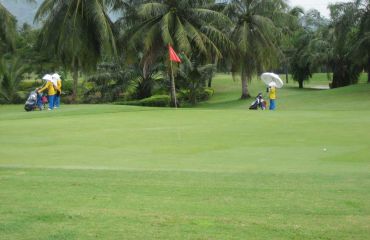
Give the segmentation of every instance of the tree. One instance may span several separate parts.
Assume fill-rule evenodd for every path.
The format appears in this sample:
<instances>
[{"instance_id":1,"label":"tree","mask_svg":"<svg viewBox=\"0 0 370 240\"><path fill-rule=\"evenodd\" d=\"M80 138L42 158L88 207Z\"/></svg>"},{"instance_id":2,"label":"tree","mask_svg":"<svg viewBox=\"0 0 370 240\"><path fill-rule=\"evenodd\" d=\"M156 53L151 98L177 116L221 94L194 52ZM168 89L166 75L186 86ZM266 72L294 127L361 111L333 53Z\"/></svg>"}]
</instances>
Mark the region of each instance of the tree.
<instances>
[{"instance_id":1,"label":"tree","mask_svg":"<svg viewBox=\"0 0 370 240\"><path fill-rule=\"evenodd\" d=\"M110 62L102 63L98 65L98 73L93 75L88 78L88 81L94 83L94 87L86 94L99 93L103 101L116 101L121 96L122 92L126 89L131 85L136 84L135 92L133 97L136 99L143 99L148 97L148 91L151 91L152 87L156 81L162 80L162 76L161 71L163 68L162 64L155 64L151 66L148 73L144 75L143 70L137 62L132 64L127 65L122 61L118 62Z\"/></svg>"},{"instance_id":2,"label":"tree","mask_svg":"<svg viewBox=\"0 0 370 240\"><path fill-rule=\"evenodd\" d=\"M208 9L207 5L209 1L199 0L190 1L186 0L157 0L144 3L140 6L138 13L140 19L139 23L126 32L126 35L131 49L141 49L143 56L143 63L144 69L155 62L159 56L167 56L166 50L169 43L178 51L188 55L195 53L209 57L213 56L222 57L222 47L229 47L232 45L226 35L216 27L219 24L225 24L230 23L227 17L216 11ZM174 99L171 104L174 105Z\"/></svg>"},{"instance_id":3,"label":"tree","mask_svg":"<svg viewBox=\"0 0 370 240\"><path fill-rule=\"evenodd\" d=\"M8 50L14 50L14 42L16 34L16 20L14 16L0 3L0 54Z\"/></svg>"},{"instance_id":4,"label":"tree","mask_svg":"<svg viewBox=\"0 0 370 240\"><path fill-rule=\"evenodd\" d=\"M318 69L322 70L322 65L327 66L330 53L330 47L327 43L326 35L327 37L327 30L328 24L326 19L322 17L320 13L316 10L311 10L299 17L300 26L294 33L292 44L293 44L292 52L291 69L293 79L299 83L299 88L303 88L303 83L311 78L314 71Z\"/></svg>"},{"instance_id":5,"label":"tree","mask_svg":"<svg viewBox=\"0 0 370 240\"><path fill-rule=\"evenodd\" d=\"M303 82L309 80L312 76L312 72L313 64L311 61L311 54L309 46L312 39L312 33L308 31L302 30L299 34L298 32L294 42L294 52L291 63L291 70L293 79L299 83L299 88L303 88Z\"/></svg>"},{"instance_id":6,"label":"tree","mask_svg":"<svg viewBox=\"0 0 370 240\"><path fill-rule=\"evenodd\" d=\"M7 103L16 103L20 100L20 95L18 91L19 89L19 85L22 79L22 75L28 70L20 61L20 59L15 57L9 60L1 59L0 62L0 72L2 73L0 76L0 98Z\"/></svg>"},{"instance_id":7,"label":"tree","mask_svg":"<svg viewBox=\"0 0 370 240\"><path fill-rule=\"evenodd\" d=\"M183 62L180 66L179 71L179 79L183 84L186 90L190 94L187 94L190 102L193 105L195 105L200 97L199 97L204 91L206 83L211 77L217 66L213 64L209 64L201 65L201 59L195 58L191 59L184 55L182 57Z\"/></svg>"},{"instance_id":8,"label":"tree","mask_svg":"<svg viewBox=\"0 0 370 240\"><path fill-rule=\"evenodd\" d=\"M55 1L45 0L39 8L35 17L35 21L43 23L40 36L42 43L42 48L48 50L49 54L54 54L58 57L65 67L73 72L73 87L72 100L76 102L78 82L78 74L80 70L85 71L90 71L95 70L98 62L103 54L116 53L116 46L112 23L108 15L108 8L110 1L102 0L71 0Z\"/></svg>"},{"instance_id":9,"label":"tree","mask_svg":"<svg viewBox=\"0 0 370 240\"><path fill-rule=\"evenodd\" d=\"M9 50L12 51L14 50L14 43L16 35L17 35L16 30L16 19L0 2L0 54L5 51ZM24 0L27 2L31 3L35 3L35 0Z\"/></svg>"},{"instance_id":10,"label":"tree","mask_svg":"<svg viewBox=\"0 0 370 240\"><path fill-rule=\"evenodd\" d=\"M288 15L283 12L287 6L284 1L258 0L253 1L247 0L231 0L224 10L225 14L230 17L235 24L231 32L231 37L236 47L232 55L233 67L232 71L234 74L239 72L241 76L242 88L242 92L241 99L245 99L250 97L247 83L251 81L254 74L259 73L264 69L269 68L275 65L281 52L278 45L278 40L282 33L278 23Z\"/></svg>"},{"instance_id":11,"label":"tree","mask_svg":"<svg viewBox=\"0 0 370 240\"><path fill-rule=\"evenodd\" d=\"M354 40L357 26L358 26L358 19L356 18L357 8L356 4L352 2L342 3L334 4L329 6L331 13L331 27L332 29L330 39L329 41L333 49L332 59L329 60L333 71L333 80L331 84L332 88L342 87L357 83L361 70L361 66L353 60L350 55Z\"/></svg>"},{"instance_id":12,"label":"tree","mask_svg":"<svg viewBox=\"0 0 370 240\"><path fill-rule=\"evenodd\" d=\"M122 66L121 62L112 60L114 61L109 61L103 62L98 65L97 72L86 79L93 84L91 88L86 92L85 91L85 96L90 104L92 101L101 102L110 102L118 100L122 93L124 89L126 89L132 80L130 75L127 70L127 69Z\"/></svg>"},{"instance_id":13,"label":"tree","mask_svg":"<svg viewBox=\"0 0 370 240\"><path fill-rule=\"evenodd\" d=\"M357 13L356 16L358 17L359 21L358 31L355 37L355 42L353 45L352 51L351 53L353 57L359 64L363 65L368 72L368 83L370 83L370 0L356 0Z\"/></svg>"}]
</instances>

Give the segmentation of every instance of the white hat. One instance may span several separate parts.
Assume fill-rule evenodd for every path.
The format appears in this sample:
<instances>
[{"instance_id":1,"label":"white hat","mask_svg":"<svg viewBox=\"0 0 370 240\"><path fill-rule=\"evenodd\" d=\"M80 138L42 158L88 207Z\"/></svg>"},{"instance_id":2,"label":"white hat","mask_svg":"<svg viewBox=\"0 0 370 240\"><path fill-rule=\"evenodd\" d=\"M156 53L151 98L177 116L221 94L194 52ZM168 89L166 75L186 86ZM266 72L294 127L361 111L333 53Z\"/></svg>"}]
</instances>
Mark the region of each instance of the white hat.
<instances>
[{"instance_id":1,"label":"white hat","mask_svg":"<svg viewBox=\"0 0 370 240\"><path fill-rule=\"evenodd\" d=\"M52 81L52 76L49 74L48 74L44 75L45 76L41 79L48 81Z\"/></svg>"},{"instance_id":2,"label":"white hat","mask_svg":"<svg viewBox=\"0 0 370 240\"><path fill-rule=\"evenodd\" d=\"M277 86L275 82L270 82L269 85L269 87L276 87Z\"/></svg>"}]
</instances>

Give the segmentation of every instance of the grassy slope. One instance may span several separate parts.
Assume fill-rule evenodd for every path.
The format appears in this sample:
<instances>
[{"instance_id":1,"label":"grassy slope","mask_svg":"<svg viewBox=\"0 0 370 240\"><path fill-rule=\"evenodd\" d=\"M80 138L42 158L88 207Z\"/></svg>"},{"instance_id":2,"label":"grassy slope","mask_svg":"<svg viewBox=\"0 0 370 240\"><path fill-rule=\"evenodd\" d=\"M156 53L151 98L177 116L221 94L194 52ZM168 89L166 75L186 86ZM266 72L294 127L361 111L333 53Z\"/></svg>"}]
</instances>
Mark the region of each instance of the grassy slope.
<instances>
[{"instance_id":1,"label":"grassy slope","mask_svg":"<svg viewBox=\"0 0 370 240\"><path fill-rule=\"evenodd\" d=\"M370 87L365 84L342 89L325 91L295 89L291 87L279 91L279 112L247 111L247 103L237 100L240 85L225 76L218 76L215 81L216 94L212 100L196 109L159 109L104 105L96 106L64 106L60 112L23 113L18 106L0 106L0 239L211 239L365 239L369 237L370 205L369 147L370 135L366 128L370 122ZM253 95L264 87L255 82L252 87Z\"/></svg>"}]
</instances>

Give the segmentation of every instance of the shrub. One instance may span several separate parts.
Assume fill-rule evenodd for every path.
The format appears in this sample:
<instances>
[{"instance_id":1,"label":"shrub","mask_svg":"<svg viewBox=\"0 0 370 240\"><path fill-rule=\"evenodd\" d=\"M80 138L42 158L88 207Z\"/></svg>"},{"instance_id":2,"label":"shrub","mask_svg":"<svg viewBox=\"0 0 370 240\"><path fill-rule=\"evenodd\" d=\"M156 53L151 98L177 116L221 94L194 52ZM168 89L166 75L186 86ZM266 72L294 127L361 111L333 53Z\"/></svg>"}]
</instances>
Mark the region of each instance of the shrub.
<instances>
[{"instance_id":1,"label":"shrub","mask_svg":"<svg viewBox=\"0 0 370 240\"><path fill-rule=\"evenodd\" d=\"M206 101L210 99L213 95L214 94L214 90L211 88L201 88L203 89L198 89L194 92L195 91L185 90L181 90L179 91L177 96L180 103L192 103ZM195 102L194 100L195 98Z\"/></svg>"},{"instance_id":2,"label":"shrub","mask_svg":"<svg viewBox=\"0 0 370 240\"><path fill-rule=\"evenodd\" d=\"M118 102L115 104L122 105L132 105L139 106L158 107L169 107L170 105L170 96L166 95L154 95L154 96L140 100L134 101L130 101Z\"/></svg>"},{"instance_id":3,"label":"shrub","mask_svg":"<svg viewBox=\"0 0 370 240\"><path fill-rule=\"evenodd\" d=\"M64 80L66 81L62 81L62 95L71 95L73 91L73 83L72 81L68 81Z\"/></svg>"},{"instance_id":4,"label":"shrub","mask_svg":"<svg viewBox=\"0 0 370 240\"><path fill-rule=\"evenodd\" d=\"M19 86L19 90L22 91L29 92L34 90L38 87L41 87L43 84L43 82L38 80L36 81L24 81L20 82Z\"/></svg>"}]
</instances>

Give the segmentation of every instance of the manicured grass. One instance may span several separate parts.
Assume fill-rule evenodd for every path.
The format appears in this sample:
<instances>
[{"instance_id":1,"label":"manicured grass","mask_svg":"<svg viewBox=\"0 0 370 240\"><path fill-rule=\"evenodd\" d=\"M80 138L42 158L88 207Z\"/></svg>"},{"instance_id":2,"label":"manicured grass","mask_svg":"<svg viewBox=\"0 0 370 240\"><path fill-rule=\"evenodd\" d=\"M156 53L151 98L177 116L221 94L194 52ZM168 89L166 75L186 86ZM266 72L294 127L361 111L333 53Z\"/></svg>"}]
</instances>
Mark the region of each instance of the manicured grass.
<instances>
[{"instance_id":1,"label":"manicured grass","mask_svg":"<svg viewBox=\"0 0 370 240\"><path fill-rule=\"evenodd\" d=\"M370 234L370 154L369 149L370 133L367 129L370 123L370 87L366 84L335 90L301 90L291 87L279 90L278 111L248 111L250 101L239 101L239 84L226 75L218 75L215 80L216 95L208 102L194 109L168 109L105 105L83 105L65 106L59 111L24 113L21 106L0 106L0 239L368 239ZM264 89L262 84L255 82L250 86L253 95Z\"/></svg>"}]
</instances>

